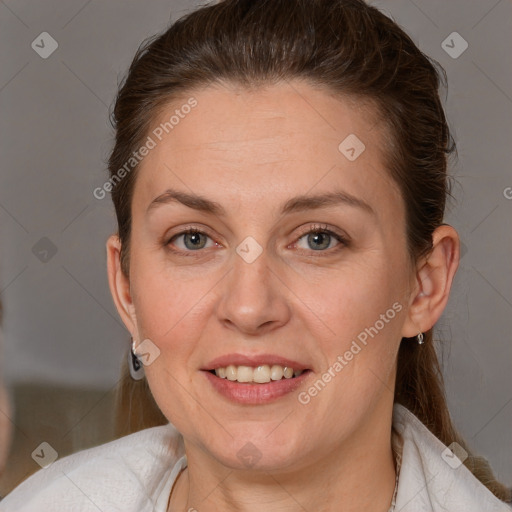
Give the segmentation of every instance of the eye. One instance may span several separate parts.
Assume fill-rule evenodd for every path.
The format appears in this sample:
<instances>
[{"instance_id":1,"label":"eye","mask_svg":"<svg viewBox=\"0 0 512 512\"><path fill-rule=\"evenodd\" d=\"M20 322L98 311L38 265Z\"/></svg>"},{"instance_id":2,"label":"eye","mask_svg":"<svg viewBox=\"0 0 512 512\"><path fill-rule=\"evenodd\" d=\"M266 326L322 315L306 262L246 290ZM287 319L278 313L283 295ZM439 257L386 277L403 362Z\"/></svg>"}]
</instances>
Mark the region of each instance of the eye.
<instances>
[{"instance_id":1,"label":"eye","mask_svg":"<svg viewBox=\"0 0 512 512\"><path fill-rule=\"evenodd\" d=\"M314 251L327 252L328 249L333 249L338 250L342 247L348 245L347 240L341 235L326 227L328 226L315 225L311 227L300 237L296 243L300 249L310 250ZM302 240L304 240L303 245L300 245Z\"/></svg>"},{"instance_id":2,"label":"eye","mask_svg":"<svg viewBox=\"0 0 512 512\"><path fill-rule=\"evenodd\" d=\"M322 253L326 252L331 253L349 245L349 243L345 237L329 228L325 225L312 225L306 230L292 246L296 246L302 251L312 251ZM203 249L207 249L216 246L220 246L208 234L195 227L190 227L172 236L165 244L171 251L186 256L191 256L191 253L198 252Z\"/></svg>"},{"instance_id":3,"label":"eye","mask_svg":"<svg viewBox=\"0 0 512 512\"><path fill-rule=\"evenodd\" d=\"M179 251L185 252L190 251L194 252L195 251L211 247L216 244L206 233L194 228L190 228L175 235L168 241L166 245L175 245ZM207 244L208 239L211 240L212 244L208 245Z\"/></svg>"}]
</instances>

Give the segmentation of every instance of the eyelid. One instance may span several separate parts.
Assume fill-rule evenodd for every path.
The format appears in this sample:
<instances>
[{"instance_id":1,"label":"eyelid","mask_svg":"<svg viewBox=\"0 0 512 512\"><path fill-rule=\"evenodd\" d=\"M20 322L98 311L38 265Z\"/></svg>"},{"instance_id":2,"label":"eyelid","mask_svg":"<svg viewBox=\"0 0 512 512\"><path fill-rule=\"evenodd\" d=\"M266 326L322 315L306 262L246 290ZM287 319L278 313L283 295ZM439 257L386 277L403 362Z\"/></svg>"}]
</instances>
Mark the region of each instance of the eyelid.
<instances>
[{"instance_id":1,"label":"eyelid","mask_svg":"<svg viewBox=\"0 0 512 512\"><path fill-rule=\"evenodd\" d=\"M333 227L326 224L320 223L312 223L301 228L301 233L298 238L300 238L305 235L311 232L326 232L330 234L334 235L342 240L343 242L348 244L350 240L349 236L345 233Z\"/></svg>"},{"instance_id":2,"label":"eyelid","mask_svg":"<svg viewBox=\"0 0 512 512\"><path fill-rule=\"evenodd\" d=\"M213 241L214 237L210 229L205 226L201 226L192 224L180 228L177 232L170 235L165 234L162 240L165 245L170 243L172 239L173 239L181 235L194 232L194 233L198 233L208 235Z\"/></svg>"}]
</instances>

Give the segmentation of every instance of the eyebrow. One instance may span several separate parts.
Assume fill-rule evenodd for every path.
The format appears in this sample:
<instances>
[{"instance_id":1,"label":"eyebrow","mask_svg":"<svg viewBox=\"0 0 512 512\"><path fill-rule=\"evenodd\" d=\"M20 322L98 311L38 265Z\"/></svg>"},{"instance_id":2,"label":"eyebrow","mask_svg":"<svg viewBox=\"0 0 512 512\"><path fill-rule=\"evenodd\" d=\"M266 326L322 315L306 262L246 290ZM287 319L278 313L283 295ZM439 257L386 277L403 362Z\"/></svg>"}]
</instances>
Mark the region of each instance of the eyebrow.
<instances>
[{"instance_id":1,"label":"eyebrow","mask_svg":"<svg viewBox=\"0 0 512 512\"><path fill-rule=\"evenodd\" d=\"M286 214L314 209L319 209L342 204L356 208L375 216L376 214L373 208L363 200L345 191L337 191L314 195L302 195L294 197L286 201L281 210L281 214ZM226 216L226 210L217 202L208 199L199 195L169 189L152 200L147 209L147 213L161 205L177 202L195 210L220 216Z\"/></svg>"}]
</instances>

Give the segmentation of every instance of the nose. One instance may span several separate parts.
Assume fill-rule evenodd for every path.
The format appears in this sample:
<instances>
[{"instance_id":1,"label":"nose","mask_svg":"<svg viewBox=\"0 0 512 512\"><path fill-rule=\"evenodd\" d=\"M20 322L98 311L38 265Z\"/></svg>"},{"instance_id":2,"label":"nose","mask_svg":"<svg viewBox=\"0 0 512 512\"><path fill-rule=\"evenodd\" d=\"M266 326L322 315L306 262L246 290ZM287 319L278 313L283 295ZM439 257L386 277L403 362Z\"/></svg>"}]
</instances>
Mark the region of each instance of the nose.
<instances>
[{"instance_id":1,"label":"nose","mask_svg":"<svg viewBox=\"0 0 512 512\"><path fill-rule=\"evenodd\" d=\"M265 250L253 261L234 252L233 257L233 265L226 278L221 281L220 299L216 311L220 322L226 327L250 335L261 335L283 326L289 321L291 314L289 298L291 293L278 274L277 268L271 268L272 263Z\"/></svg>"}]
</instances>

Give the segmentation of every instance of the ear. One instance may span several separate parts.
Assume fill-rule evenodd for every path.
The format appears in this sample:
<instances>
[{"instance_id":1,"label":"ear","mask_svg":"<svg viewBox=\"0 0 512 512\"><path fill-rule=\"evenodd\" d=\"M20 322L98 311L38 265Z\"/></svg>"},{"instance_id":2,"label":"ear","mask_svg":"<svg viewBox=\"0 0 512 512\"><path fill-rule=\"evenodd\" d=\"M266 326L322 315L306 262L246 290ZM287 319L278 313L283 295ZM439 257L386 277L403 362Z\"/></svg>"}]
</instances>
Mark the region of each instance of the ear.
<instances>
[{"instance_id":1,"label":"ear","mask_svg":"<svg viewBox=\"0 0 512 512\"><path fill-rule=\"evenodd\" d=\"M422 259L417 266L415 277L416 283L411 294L411 299L407 316L402 329L402 337L413 337L420 333L428 331L439 319L448 301L453 279L459 265L460 249L460 243L458 235L455 229L447 224L443 224L434 231L432 238L433 246L429 255Z\"/></svg>"},{"instance_id":2,"label":"ear","mask_svg":"<svg viewBox=\"0 0 512 512\"><path fill-rule=\"evenodd\" d=\"M107 265L109 288L117 310L123 322L131 334L133 338L137 339L137 325L135 311L131 295L129 277L124 274L121 269L121 261L120 257L121 251L121 243L118 235L111 235L108 239L106 244L107 252Z\"/></svg>"}]
</instances>

